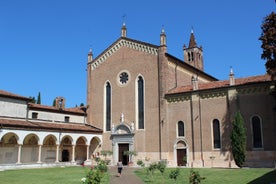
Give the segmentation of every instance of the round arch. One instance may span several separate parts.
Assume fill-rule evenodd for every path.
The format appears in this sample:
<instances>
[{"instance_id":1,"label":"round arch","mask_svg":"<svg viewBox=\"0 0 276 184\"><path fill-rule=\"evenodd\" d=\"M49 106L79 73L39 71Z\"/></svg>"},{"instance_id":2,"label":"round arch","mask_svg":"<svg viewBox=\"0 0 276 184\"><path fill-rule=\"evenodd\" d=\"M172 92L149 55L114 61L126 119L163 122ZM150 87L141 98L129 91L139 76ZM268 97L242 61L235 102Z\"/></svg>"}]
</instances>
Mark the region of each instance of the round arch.
<instances>
[{"instance_id":1,"label":"round arch","mask_svg":"<svg viewBox=\"0 0 276 184\"><path fill-rule=\"evenodd\" d=\"M71 136L67 135L63 136L60 143L61 159L62 162L66 162L70 161L71 156L72 158L73 151L72 153L73 138Z\"/></svg>"},{"instance_id":2,"label":"round arch","mask_svg":"<svg viewBox=\"0 0 276 184\"><path fill-rule=\"evenodd\" d=\"M189 154L187 141L183 138L180 138L176 139L176 140L174 144L174 162L175 162L177 166L188 166Z\"/></svg>"},{"instance_id":3,"label":"round arch","mask_svg":"<svg viewBox=\"0 0 276 184\"><path fill-rule=\"evenodd\" d=\"M17 162L18 152L18 145L19 137L16 133L12 132L6 132L0 139L0 155L4 155L1 157L0 158L0 164L14 164Z\"/></svg>"},{"instance_id":4,"label":"round arch","mask_svg":"<svg viewBox=\"0 0 276 184\"><path fill-rule=\"evenodd\" d=\"M41 158L42 162L51 163L55 162L56 160L57 140L56 136L52 135L54 134L50 134L46 136L43 141L42 149L41 154Z\"/></svg>"},{"instance_id":5,"label":"round arch","mask_svg":"<svg viewBox=\"0 0 276 184\"><path fill-rule=\"evenodd\" d=\"M92 138L90 142L89 150L89 154L92 159L96 156L99 156L101 148L101 141L99 137L96 136Z\"/></svg>"},{"instance_id":6,"label":"round arch","mask_svg":"<svg viewBox=\"0 0 276 184\"><path fill-rule=\"evenodd\" d=\"M82 164L86 159L87 161L87 139L83 136L79 137L76 141L75 153L76 161L77 163Z\"/></svg>"},{"instance_id":7,"label":"round arch","mask_svg":"<svg viewBox=\"0 0 276 184\"><path fill-rule=\"evenodd\" d=\"M25 136L23 140L21 159L22 163L33 163L38 161L38 148L39 138L36 134L32 133L30 133Z\"/></svg>"}]
</instances>

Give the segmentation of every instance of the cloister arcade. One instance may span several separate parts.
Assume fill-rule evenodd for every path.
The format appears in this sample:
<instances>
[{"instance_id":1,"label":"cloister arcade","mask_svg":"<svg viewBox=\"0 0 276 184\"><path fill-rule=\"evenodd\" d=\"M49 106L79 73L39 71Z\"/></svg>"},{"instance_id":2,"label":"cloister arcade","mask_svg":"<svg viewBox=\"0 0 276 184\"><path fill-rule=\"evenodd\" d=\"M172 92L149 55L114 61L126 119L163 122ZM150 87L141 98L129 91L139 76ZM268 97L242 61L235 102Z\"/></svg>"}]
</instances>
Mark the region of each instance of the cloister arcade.
<instances>
[{"instance_id":1,"label":"cloister arcade","mask_svg":"<svg viewBox=\"0 0 276 184\"><path fill-rule=\"evenodd\" d=\"M85 133L63 132L39 131L17 130L13 130L1 129L0 136L0 164L22 164L45 163L53 163L66 162L77 163L81 164L85 161L92 159L90 158L100 153L102 139L102 135L98 134Z\"/></svg>"}]
</instances>

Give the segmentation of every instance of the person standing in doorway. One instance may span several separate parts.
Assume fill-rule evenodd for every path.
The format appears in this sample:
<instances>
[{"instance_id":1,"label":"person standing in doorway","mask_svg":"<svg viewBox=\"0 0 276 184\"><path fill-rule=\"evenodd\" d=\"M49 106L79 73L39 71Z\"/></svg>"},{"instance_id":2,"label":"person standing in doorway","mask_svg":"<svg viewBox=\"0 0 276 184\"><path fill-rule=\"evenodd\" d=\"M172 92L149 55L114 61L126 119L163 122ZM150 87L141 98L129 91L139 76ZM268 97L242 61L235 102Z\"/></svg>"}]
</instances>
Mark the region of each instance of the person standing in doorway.
<instances>
[{"instance_id":1,"label":"person standing in doorway","mask_svg":"<svg viewBox=\"0 0 276 184\"><path fill-rule=\"evenodd\" d=\"M118 171L118 175L116 176L120 177L122 172L123 166L122 162L119 160L117 163Z\"/></svg>"}]
</instances>

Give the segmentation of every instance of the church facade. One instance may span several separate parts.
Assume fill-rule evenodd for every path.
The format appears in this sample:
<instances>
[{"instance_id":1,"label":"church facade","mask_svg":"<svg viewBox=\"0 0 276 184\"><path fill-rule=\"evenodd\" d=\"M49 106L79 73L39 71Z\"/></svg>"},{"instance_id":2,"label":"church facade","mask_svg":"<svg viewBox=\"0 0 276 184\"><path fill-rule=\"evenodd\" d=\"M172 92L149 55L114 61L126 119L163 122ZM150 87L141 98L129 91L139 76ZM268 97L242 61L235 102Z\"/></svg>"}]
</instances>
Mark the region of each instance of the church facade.
<instances>
[{"instance_id":1,"label":"church facade","mask_svg":"<svg viewBox=\"0 0 276 184\"><path fill-rule=\"evenodd\" d=\"M190 35L189 45L183 47L183 61L167 53L166 35L163 28L160 35L160 46L132 39L127 37L127 30L124 23L121 30L121 36L98 56L94 58L91 50L88 55L87 74L87 122L103 130L102 137L102 150L112 151L111 160L114 165L120 159L125 165L132 160L135 164L138 159L147 163L164 160L171 166L204 167L236 167L231 153L230 138L232 123L237 112L242 114L245 124L247 137L246 150L246 166L265 166L270 167L274 166L276 158L276 103L275 96L271 95L271 91L275 90L275 86L269 75L262 75L235 79L232 69L229 74L229 80L219 80L204 72L203 49L197 45L194 33ZM133 159L123 153L127 151L135 151L137 154Z\"/></svg>"}]
</instances>

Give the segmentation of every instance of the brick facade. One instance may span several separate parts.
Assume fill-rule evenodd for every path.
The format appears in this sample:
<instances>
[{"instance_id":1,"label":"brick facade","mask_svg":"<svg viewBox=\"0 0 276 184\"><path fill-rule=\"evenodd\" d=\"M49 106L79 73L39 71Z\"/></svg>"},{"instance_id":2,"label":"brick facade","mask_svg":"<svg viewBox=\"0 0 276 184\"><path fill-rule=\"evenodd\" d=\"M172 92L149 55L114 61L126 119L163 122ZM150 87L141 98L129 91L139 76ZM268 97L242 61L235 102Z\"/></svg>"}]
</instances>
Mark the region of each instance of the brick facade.
<instances>
[{"instance_id":1,"label":"brick facade","mask_svg":"<svg viewBox=\"0 0 276 184\"><path fill-rule=\"evenodd\" d=\"M170 166L182 165L180 160L184 155L187 159L186 167L235 167L230 148L230 140L231 126L235 113L239 110L243 116L247 132L247 166L272 166L276 158L275 113L275 98L269 94L273 85L267 75L233 80L237 82L230 85L229 81L219 81L203 71L203 64L202 49L193 44L193 48L185 48L184 55L195 50L201 55L195 57L197 65L176 58L167 53L166 36L163 29L160 38L160 46L154 45L131 39L126 38L126 32L116 41L96 58L92 59L92 51L89 55L87 68L88 72L87 111L87 121L98 127L103 129L103 136L102 149L113 151L112 162L116 163L121 156L119 152L121 144L129 144L129 150L136 150L138 154L134 160L141 159L146 162L151 162L165 159ZM142 77L144 82L144 129L138 129L137 88L138 77ZM252 147L252 125L251 120L253 116L260 116L263 147L257 150ZM112 130L106 132L105 127L106 120L105 115L105 88L107 81L111 87L111 118ZM214 150L213 131L212 123L215 119L219 121L220 139L221 147ZM119 77L122 72L127 72L128 80L125 85L120 83ZM178 136L178 121L184 122L184 136ZM123 113L124 121L121 121ZM124 31L127 31L124 24Z\"/></svg>"}]
</instances>

